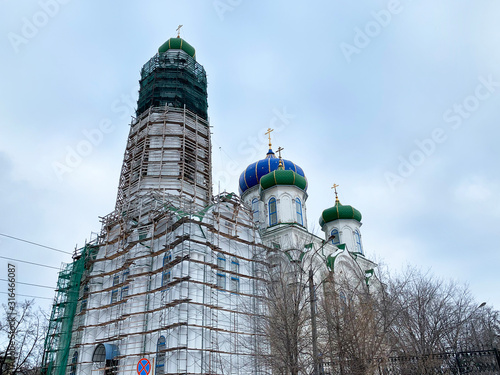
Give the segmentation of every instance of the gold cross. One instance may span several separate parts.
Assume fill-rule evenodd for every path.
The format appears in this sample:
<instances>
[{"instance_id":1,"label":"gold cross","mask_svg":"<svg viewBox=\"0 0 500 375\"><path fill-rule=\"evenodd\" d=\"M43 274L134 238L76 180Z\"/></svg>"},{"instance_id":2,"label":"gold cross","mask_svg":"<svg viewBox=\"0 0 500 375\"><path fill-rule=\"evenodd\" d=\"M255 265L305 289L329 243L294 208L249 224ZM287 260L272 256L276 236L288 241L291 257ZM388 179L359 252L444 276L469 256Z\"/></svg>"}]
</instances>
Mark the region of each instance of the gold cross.
<instances>
[{"instance_id":1,"label":"gold cross","mask_svg":"<svg viewBox=\"0 0 500 375\"><path fill-rule=\"evenodd\" d=\"M183 25L179 25L177 29L175 30L178 32L178 36L176 37L180 37L180 30L182 26L183 28Z\"/></svg>"},{"instance_id":2,"label":"gold cross","mask_svg":"<svg viewBox=\"0 0 500 375\"><path fill-rule=\"evenodd\" d=\"M337 189L335 188L339 187L339 185L334 183L334 186L333 184L332 189L334 189L336 198L336 201L338 201Z\"/></svg>"},{"instance_id":3,"label":"gold cross","mask_svg":"<svg viewBox=\"0 0 500 375\"><path fill-rule=\"evenodd\" d=\"M279 164L278 169L283 169L283 162L281 156L281 151L284 149L281 147L280 146L277 150L277 151L279 154Z\"/></svg>"},{"instance_id":4,"label":"gold cross","mask_svg":"<svg viewBox=\"0 0 500 375\"><path fill-rule=\"evenodd\" d=\"M271 150L271 132L275 130L274 129L268 128L267 132L264 134L268 135L269 139L269 147Z\"/></svg>"}]
</instances>

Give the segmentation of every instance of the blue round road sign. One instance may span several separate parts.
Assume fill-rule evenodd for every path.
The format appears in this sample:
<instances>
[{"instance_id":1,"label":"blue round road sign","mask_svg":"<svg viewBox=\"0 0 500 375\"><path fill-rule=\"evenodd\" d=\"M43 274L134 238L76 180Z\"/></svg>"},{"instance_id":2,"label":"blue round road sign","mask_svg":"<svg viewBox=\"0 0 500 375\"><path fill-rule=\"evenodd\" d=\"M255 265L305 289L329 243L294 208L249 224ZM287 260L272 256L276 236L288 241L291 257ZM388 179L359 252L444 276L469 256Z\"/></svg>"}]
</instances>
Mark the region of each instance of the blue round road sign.
<instances>
[{"instance_id":1,"label":"blue round road sign","mask_svg":"<svg viewBox=\"0 0 500 375\"><path fill-rule=\"evenodd\" d=\"M151 365L148 359L144 358L143 358L138 362L137 367L137 371L138 375L149 375L149 374L151 370Z\"/></svg>"}]
</instances>

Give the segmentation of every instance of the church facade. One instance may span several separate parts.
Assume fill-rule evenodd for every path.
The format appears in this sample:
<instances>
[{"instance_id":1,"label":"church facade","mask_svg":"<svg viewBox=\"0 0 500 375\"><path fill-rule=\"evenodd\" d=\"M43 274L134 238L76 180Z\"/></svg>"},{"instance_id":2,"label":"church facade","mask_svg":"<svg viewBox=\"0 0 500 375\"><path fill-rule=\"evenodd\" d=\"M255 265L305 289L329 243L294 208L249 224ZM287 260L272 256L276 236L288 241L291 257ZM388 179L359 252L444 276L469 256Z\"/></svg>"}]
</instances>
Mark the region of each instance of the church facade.
<instances>
[{"instance_id":1,"label":"church facade","mask_svg":"<svg viewBox=\"0 0 500 375\"><path fill-rule=\"evenodd\" d=\"M130 127L119 184L115 210L103 218L100 235L75 254L73 261L61 272L46 341L43 368L44 374L90 375L95 374L255 374L261 372L257 349L263 340L257 333L259 321L266 312L262 299L267 280L265 266L273 253L282 261L298 264L305 272L314 268L314 281L318 286L327 275L340 270L355 275L370 284L376 265L364 256L361 232L361 213L353 207L337 202L322 213L320 224L325 236L320 237L308 231L307 218L308 181L304 172L298 165L275 154L269 137L269 149L263 159L251 164L243 171L239 180L239 193L212 194L211 146L205 70L196 60L195 49L181 38L170 38L142 68L136 116Z\"/></svg>"}]
</instances>

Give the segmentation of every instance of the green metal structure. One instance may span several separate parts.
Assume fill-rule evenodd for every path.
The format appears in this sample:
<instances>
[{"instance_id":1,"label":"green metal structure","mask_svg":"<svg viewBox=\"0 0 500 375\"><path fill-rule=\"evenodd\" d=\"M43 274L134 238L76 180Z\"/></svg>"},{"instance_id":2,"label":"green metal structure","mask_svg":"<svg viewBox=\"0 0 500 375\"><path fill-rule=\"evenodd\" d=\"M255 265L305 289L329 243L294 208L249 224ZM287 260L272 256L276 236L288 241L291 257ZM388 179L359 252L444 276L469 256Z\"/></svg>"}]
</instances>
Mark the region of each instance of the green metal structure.
<instances>
[{"instance_id":1,"label":"green metal structure","mask_svg":"<svg viewBox=\"0 0 500 375\"><path fill-rule=\"evenodd\" d=\"M53 304L52 311L47 334L44 344L44 354L41 373L43 375L62 375L66 374L67 367L74 320L77 308L81 286L82 279L85 273L91 269L91 264L97 253L98 246L94 244L87 244L74 259L72 263L66 264L59 274L55 299Z\"/></svg>"},{"instance_id":2,"label":"green metal structure","mask_svg":"<svg viewBox=\"0 0 500 375\"><path fill-rule=\"evenodd\" d=\"M202 65L196 62L194 48L182 39L178 38L172 38L159 48L159 52L144 65L141 71L140 87L136 113L137 117L151 107L170 106L176 108L185 108L206 120L208 119L207 84L206 72Z\"/></svg>"}]
</instances>

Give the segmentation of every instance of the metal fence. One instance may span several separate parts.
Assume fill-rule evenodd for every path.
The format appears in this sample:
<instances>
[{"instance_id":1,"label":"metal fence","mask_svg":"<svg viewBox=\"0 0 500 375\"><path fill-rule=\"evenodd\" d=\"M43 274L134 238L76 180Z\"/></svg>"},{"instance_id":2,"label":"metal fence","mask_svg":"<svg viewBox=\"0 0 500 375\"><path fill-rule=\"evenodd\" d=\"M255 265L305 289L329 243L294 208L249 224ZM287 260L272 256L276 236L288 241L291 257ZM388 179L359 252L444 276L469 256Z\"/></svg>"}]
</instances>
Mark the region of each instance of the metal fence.
<instances>
[{"instance_id":1,"label":"metal fence","mask_svg":"<svg viewBox=\"0 0 500 375\"><path fill-rule=\"evenodd\" d=\"M465 374L500 375L500 354L497 348L488 350L481 350L454 352L449 352L418 356L405 356L391 357L383 359L377 359L372 365L371 369L360 361L348 360L320 364L320 375L404 375L460 375Z\"/></svg>"}]
</instances>

